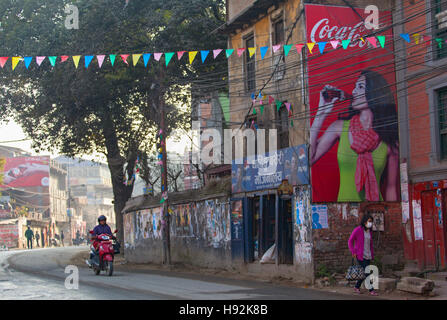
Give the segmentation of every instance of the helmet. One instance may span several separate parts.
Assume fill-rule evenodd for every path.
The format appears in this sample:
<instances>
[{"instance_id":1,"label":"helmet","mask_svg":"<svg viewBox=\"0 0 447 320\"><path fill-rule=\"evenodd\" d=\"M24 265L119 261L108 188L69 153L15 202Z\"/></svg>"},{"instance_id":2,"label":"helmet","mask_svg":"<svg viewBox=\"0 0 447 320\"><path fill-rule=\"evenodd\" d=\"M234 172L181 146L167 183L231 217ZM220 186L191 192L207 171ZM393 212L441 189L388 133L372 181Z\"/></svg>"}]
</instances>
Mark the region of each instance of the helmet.
<instances>
[{"instance_id":1,"label":"helmet","mask_svg":"<svg viewBox=\"0 0 447 320\"><path fill-rule=\"evenodd\" d=\"M98 218L98 222L99 224L101 220L102 220L106 221L107 220L105 216L103 215L102 215Z\"/></svg>"}]
</instances>

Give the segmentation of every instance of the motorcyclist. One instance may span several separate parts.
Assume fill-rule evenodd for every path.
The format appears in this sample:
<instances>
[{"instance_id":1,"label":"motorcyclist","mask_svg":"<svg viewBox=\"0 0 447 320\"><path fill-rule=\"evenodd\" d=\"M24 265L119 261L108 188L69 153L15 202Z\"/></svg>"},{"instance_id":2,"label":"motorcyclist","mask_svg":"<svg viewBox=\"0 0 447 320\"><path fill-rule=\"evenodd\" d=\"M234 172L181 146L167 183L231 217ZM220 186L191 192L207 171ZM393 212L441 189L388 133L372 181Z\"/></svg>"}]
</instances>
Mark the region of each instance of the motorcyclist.
<instances>
[{"instance_id":1,"label":"motorcyclist","mask_svg":"<svg viewBox=\"0 0 447 320\"><path fill-rule=\"evenodd\" d=\"M109 226L107 225L106 221L106 217L102 214L98 219L98 225L93 229L93 233L91 234L93 241L94 239L93 246L97 251L99 243L100 242L95 239L98 235L105 234L109 235L112 239L115 239ZM90 259L85 261L91 268L92 264L92 260L95 256L91 251L90 255Z\"/></svg>"}]
</instances>

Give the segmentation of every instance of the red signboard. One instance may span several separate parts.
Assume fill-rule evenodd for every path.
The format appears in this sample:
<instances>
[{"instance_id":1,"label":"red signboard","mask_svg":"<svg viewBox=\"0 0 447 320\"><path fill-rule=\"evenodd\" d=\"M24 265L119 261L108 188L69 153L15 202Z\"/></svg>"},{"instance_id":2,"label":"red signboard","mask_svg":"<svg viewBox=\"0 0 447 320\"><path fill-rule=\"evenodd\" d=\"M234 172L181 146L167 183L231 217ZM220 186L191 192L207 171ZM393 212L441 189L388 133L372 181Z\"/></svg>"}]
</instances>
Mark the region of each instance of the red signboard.
<instances>
[{"instance_id":1,"label":"red signboard","mask_svg":"<svg viewBox=\"0 0 447 320\"><path fill-rule=\"evenodd\" d=\"M310 107L311 114L310 149L313 201L318 202L399 201L399 173L397 111L393 49L393 40L391 12L380 11L380 31L377 35L384 35L386 41L382 49L380 42L383 38L369 38L376 30L365 29L364 20L367 16L362 9L354 9L346 7L319 5L305 5L307 43L317 43L308 57L308 67Z\"/></svg>"},{"instance_id":2,"label":"red signboard","mask_svg":"<svg viewBox=\"0 0 447 320\"><path fill-rule=\"evenodd\" d=\"M17 187L49 187L49 172L50 156L45 156L43 157L24 157L6 158L6 162L3 169L3 183L0 187L8 187L12 188Z\"/></svg>"}]
</instances>

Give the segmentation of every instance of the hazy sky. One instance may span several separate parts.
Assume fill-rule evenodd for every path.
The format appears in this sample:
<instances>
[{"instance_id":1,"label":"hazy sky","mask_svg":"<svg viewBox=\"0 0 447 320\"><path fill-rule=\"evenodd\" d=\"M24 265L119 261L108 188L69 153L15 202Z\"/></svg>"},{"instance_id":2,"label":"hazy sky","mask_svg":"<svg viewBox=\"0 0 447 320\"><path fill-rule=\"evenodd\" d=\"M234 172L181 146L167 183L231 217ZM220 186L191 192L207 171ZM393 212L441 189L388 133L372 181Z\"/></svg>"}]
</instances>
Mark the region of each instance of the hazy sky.
<instances>
[{"instance_id":1,"label":"hazy sky","mask_svg":"<svg viewBox=\"0 0 447 320\"><path fill-rule=\"evenodd\" d=\"M18 124L12 121L7 124L0 124L0 145L4 145L12 147L20 148L33 154L33 155L37 155L31 148L31 141L23 141L11 143L6 143L6 141L10 141L17 140L26 139L26 136L21 128ZM167 144L169 152L176 152L183 155L185 150L185 147L190 145L190 140L183 134L181 140L178 142L170 140L169 138ZM90 156L83 156L82 158L90 160L96 159L94 155ZM52 157L56 157L59 155L55 153L46 153L40 155L49 155Z\"/></svg>"}]
</instances>

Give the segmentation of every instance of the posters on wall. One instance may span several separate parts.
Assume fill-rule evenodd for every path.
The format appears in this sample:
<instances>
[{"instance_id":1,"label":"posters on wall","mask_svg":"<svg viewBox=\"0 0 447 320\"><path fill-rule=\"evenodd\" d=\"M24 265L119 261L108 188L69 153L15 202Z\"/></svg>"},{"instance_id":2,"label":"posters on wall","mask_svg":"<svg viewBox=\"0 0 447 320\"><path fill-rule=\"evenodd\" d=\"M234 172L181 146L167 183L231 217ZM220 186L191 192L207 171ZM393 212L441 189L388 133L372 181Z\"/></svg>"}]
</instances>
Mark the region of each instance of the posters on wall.
<instances>
[{"instance_id":1,"label":"posters on wall","mask_svg":"<svg viewBox=\"0 0 447 320\"><path fill-rule=\"evenodd\" d=\"M398 152L397 110L392 35L392 27L377 35L385 35L388 40L385 48L375 48L367 41L362 41L373 31L365 28L363 20L367 16L363 9L352 9L348 7L306 4L305 9L306 14L307 42L326 42L325 52L321 55L317 47L308 58L309 92L311 120L309 160L312 172L312 198L314 202L400 201L400 194L394 186L400 184L398 180L398 157L389 157L391 149ZM390 26L392 22L390 12L380 11L380 26ZM342 47L334 50L330 43L331 40L349 41L345 51ZM369 115L366 123L364 115Z\"/></svg>"},{"instance_id":2,"label":"posters on wall","mask_svg":"<svg viewBox=\"0 0 447 320\"><path fill-rule=\"evenodd\" d=\"M312 205L312 228L315 229L324 229L329 228L328 225L328 209L327 205Z\"/></svg>"},{"instance_id":3,"label":"posters on wall","mask_svg":"<svg viewBox=\"0 0 447 320\"><path fill-rule=\"evenodd\" d=\"M408 177L407 164L408 163L401 163L400 166L401 188L402 213L402 224L406 224L410 217L409 195Z\"/></svg>"},{"instance_id":4,"label":"posters on wall","mask_svg":"<svg viewBox=\"0 0 447 320\"><path fill-rule=\"evenodd\" d=\"M412 203L413 212L413 216L414 234L415 240L423 240L423 232L422 217L421 204L420 200L413 200Z\"/></svg>"},{"instance_id":5,"label":"posters on wall","mask_svg":"<svg viewBox=\"0 0 447 320\"><path fill-rule=\"evenodd\" d=\"M232 189L233 193L244 192L277 188L281 183L283 179L287 179L290 185L303 185L308 184L309 179L307 153L307 149L306 145L300 145L298 146L282 149L272 153L267 153L262 157L258 157L255 164L248 164L246 159L244 159L244 164L237 164L233 160L232 169Z\"/></svg>"}]
</instances>

